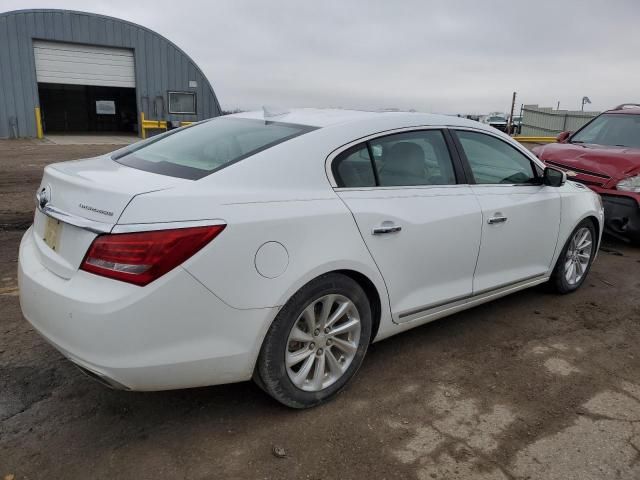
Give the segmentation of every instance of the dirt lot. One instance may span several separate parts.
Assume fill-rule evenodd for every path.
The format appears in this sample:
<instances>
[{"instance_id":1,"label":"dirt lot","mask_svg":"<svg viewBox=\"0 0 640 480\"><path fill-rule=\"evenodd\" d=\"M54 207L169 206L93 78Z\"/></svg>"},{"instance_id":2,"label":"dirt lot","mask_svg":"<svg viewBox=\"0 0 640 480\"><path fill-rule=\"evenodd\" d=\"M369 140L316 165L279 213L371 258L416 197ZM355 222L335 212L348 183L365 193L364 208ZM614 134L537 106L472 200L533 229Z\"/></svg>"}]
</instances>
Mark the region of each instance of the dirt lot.
<instances>
[{"instance_id":1,"label":"dirt lot","mask_svg":"<svg viewBox=\"0 0 640 480\"><path fill-rule=\"evenodd\" d=\"M32 217L33 198L44 164L55 160L76 158L106 151L114 147L58 146L32 142L0 142L0 477L62 479L159 479L285 478L298 479L413 478L424 479L639 479L640 471L640 250L607 238L588 280L578 293L560 297L532 289L419 328L372 346L360 373L349 388L328 405L308 411L292 411L278 405L250 383L161 393L132 393L111 391L85 377L34 332L20 314L16 282L16 262L19 239ZM273 455L274 446L285 449L284 459Z\"/></svg>"}]
</instances>

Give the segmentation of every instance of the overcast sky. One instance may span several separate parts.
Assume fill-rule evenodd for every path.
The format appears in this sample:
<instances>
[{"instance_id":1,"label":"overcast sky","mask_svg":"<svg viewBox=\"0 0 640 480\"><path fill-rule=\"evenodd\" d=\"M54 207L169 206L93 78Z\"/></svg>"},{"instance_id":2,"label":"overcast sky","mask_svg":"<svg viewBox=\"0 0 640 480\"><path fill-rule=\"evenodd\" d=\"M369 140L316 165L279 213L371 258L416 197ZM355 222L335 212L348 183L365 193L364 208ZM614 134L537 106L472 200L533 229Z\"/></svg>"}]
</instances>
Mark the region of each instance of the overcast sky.
<instances>
[{"instance_id":1,"label":"overcast sky","mask_svg":"<svg viewBox=\"0 0 640 480\"><path fill-rule=\"evenodd\" d=\"M584 94L592 100L591 110L602 110L623 102L640 102L640 0L573 0L501 1L479 0L457 1L396 0L288 1L273 0L263 1L223 0L200 2L181 0L147 2L126 0L58 0L52 1L0 0L0 11L28 8L63 8L100 13L132 21L159 32L187 52L207 75L223 108L257 108L264 104L291 107L306 106L372 109L395 108L448 113L486 113L490 111L508 111L513 90L518 92L517 104L526 103L577 109Z\"/></svg>"}]
</instances>

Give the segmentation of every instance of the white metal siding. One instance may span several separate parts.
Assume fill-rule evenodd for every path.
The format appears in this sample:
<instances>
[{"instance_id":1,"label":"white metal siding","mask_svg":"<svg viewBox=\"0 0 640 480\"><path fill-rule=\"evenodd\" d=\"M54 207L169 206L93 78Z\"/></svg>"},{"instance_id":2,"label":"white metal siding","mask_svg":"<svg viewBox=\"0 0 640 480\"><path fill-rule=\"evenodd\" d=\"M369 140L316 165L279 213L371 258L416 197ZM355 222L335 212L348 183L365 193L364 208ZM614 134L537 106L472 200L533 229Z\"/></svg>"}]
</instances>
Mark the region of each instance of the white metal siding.
<instances>
[{"instance_id":1,"label":"white metal siding","mask_svg":"<svg viewBox=\"0 0 640 480\"><path fill-rule=\"evenodd\" d=\"M41 83L49 83L102 86L125 87L135 88L135 76L133 51L128 49L104 47L65 43L39 41L33 41L37 81Z\"/></svg>"}]
</instances>

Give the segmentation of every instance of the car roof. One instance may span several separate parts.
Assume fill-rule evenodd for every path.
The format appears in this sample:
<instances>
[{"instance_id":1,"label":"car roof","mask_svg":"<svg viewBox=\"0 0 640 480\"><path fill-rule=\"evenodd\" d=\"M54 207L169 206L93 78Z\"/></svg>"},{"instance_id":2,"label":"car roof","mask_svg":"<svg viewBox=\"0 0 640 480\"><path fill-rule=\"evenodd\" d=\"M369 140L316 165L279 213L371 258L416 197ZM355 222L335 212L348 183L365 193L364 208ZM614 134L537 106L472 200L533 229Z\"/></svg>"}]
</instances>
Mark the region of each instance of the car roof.
<instances>
[{"instance_id":1,"label":"car roof","mask_svg":"<svg viewBox=\"0 0 640 480\"><path fill-rule=\"evenodd\" d=\"M260 111L243 112L232 116L238 118L248 118L318 127L325 127L355 123L377 125L387 122L398 127L419 125L424 126L462 126L486 129L490 128L476 121L455 116L414 112L364 111L358 110L301 108L289 110L282 114L265 117L264 112Z\"/></svg>"},{"instance_id":2,"label":"car roof","mask_svg":"<svg viewBox=\"0 0 640 480\"><path fill-rule=\"evenodd\" d=\"M622 104L610 110L603 112L608 114L612 113L613 114L621 114L640 115L640 104Z\"/></svg>"}]
</instances>

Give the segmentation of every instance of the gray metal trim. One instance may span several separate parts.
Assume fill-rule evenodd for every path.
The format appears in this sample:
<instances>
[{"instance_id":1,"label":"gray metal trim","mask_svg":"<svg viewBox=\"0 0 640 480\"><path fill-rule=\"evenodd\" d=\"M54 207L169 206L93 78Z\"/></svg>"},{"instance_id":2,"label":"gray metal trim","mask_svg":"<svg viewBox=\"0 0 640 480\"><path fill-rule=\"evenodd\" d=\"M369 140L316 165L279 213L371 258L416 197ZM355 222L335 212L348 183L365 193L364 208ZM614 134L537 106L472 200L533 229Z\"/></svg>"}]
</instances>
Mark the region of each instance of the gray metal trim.
<instances>
[{"instance_id":1,"label":"gray metal trim","mask_svg":"<svg viewBox=\"0 0 640 480\"><path fill-rule=\"evenodd\" d=\"M535 275L513 282L509 282L496 287L475 292L469 295L465 295L448 299L446 301L434 303L399 313L398 317L403 318L443 307L454 304L458 302L467 300L474 301L486 296L496 293L502 290L518 286L523 286L534 280L541 280L547 277L546 272L545 274Z\"/></svg>"}]
</instances>

